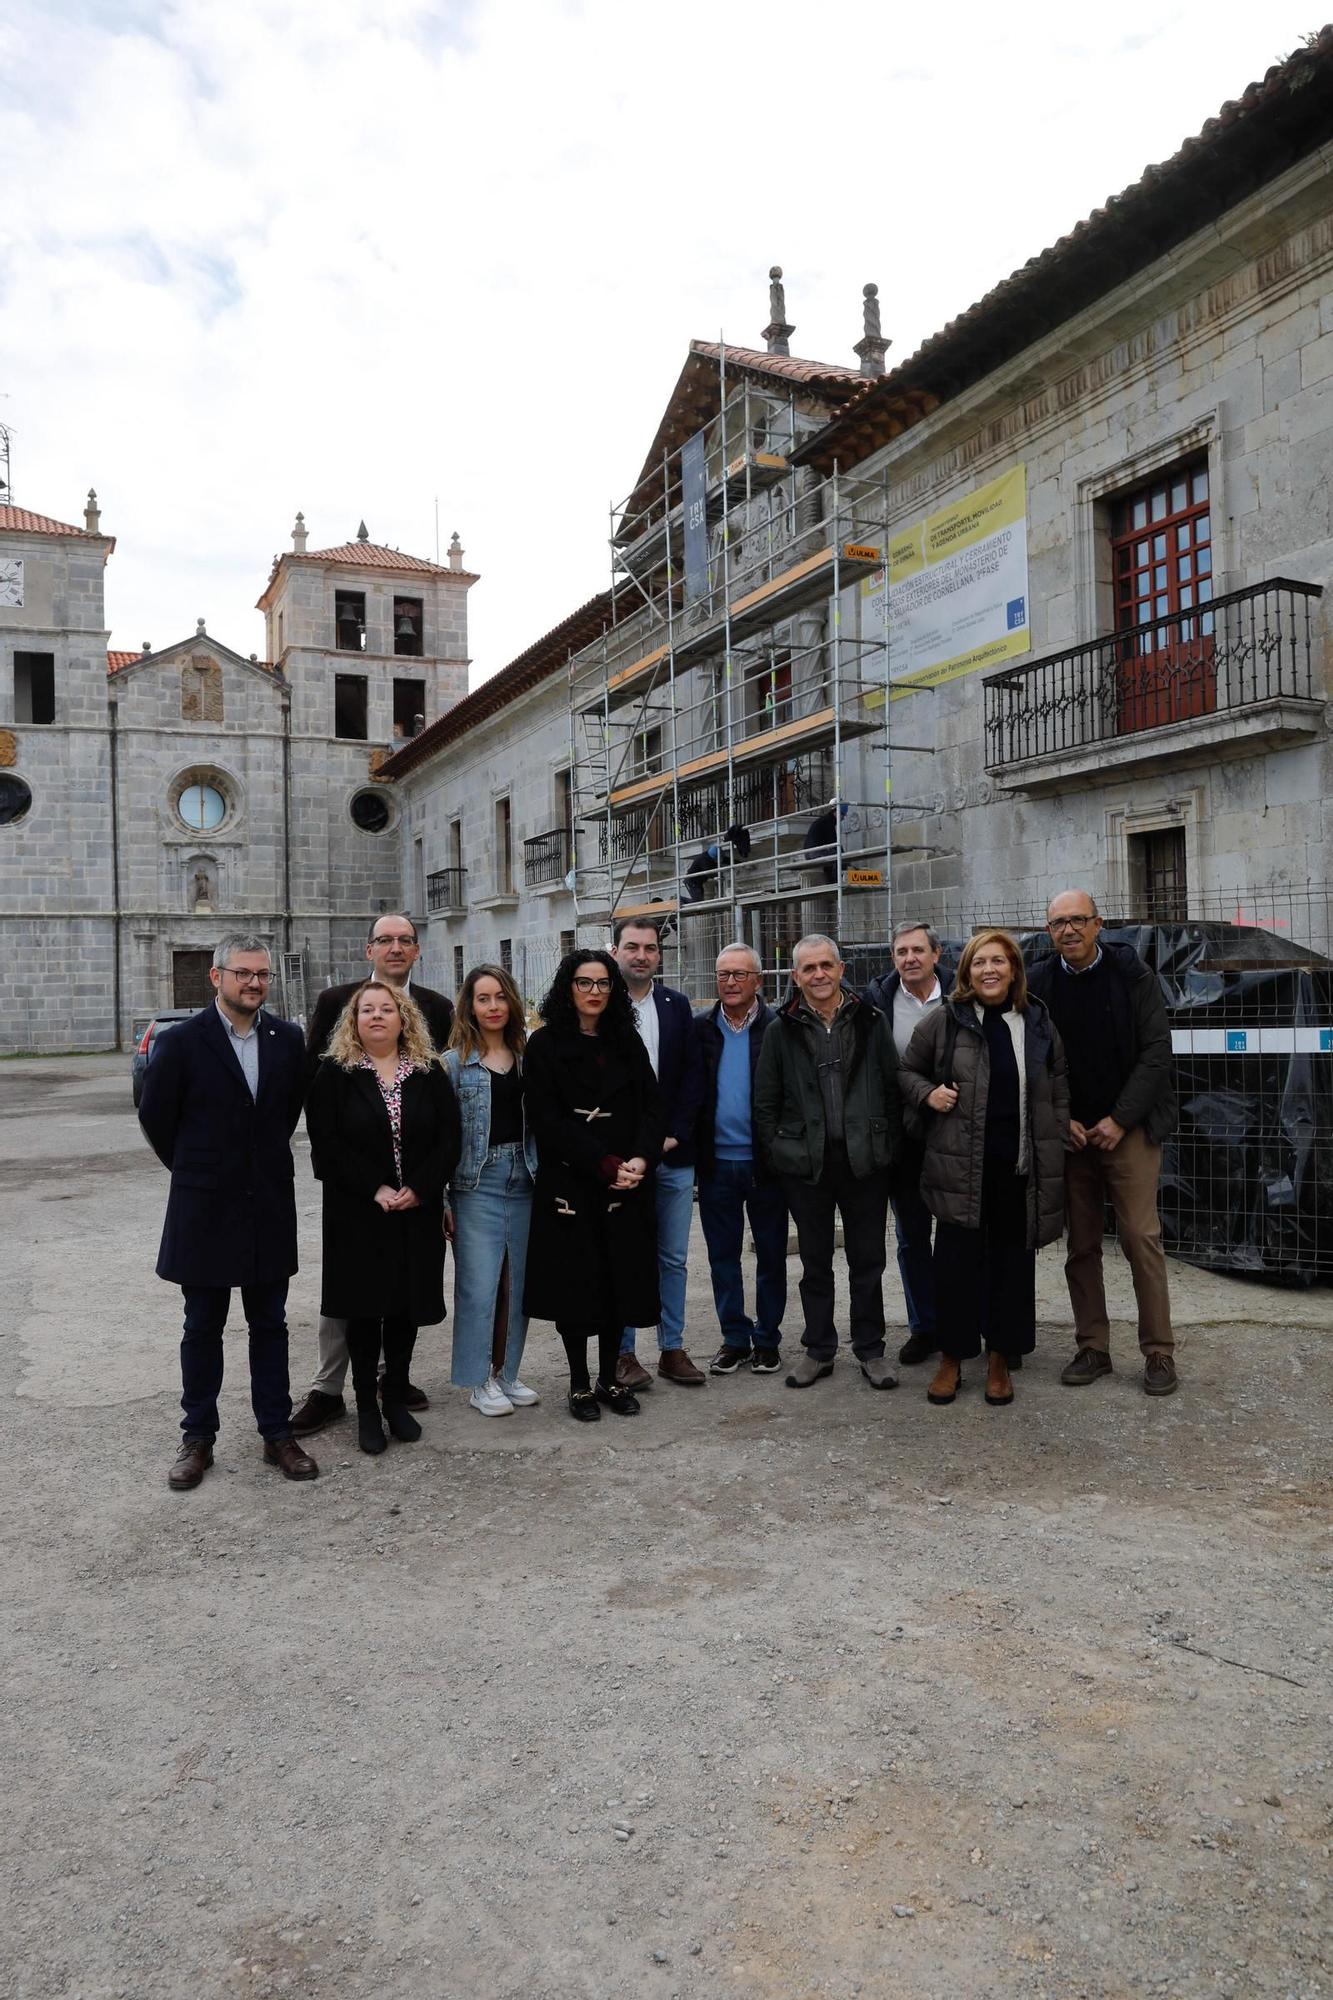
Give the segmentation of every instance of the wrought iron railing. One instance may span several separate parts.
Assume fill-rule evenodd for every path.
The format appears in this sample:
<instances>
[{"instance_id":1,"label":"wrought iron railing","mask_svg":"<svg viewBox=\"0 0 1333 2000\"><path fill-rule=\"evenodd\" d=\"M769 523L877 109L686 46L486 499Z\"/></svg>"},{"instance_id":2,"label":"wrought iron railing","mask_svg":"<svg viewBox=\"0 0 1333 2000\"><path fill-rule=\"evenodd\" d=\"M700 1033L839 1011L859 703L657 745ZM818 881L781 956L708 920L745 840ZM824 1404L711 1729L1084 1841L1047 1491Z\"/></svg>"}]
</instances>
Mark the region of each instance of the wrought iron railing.
<instances>
[{"instance_id":1,"label":"wrought iron railing","mask_svg":"<svg viewBox=\"0 0 1333 2000\"><path fill-rule=\"evenodd\" d=\"M523 841L524 871L524 887L534 887L563 880L571 865L569 830L561 826Z\"/></svg>"},{"instance_id":2,"label":"wrought iron railing","mask_svg":"<svg viewBox=\"0 0 1333 2000\"><path fill-rule=\"evenodd\" d=\"M466 906L466 868L456 867L436 871L428 875L426 883L428 913L435 914L451 910L463 910Z\"/></svg>"},{"instance_id":3,"label":"wrought iron railing","mask_svg":"<svg viewBox=\"0 0 1333 2000\"><path fill-rule=\"evenodd\" d=\"M991 770L1113 741L1215 713L1242 711L1281 697L1309 699L1313 696L1311 613L1322 589L1306 582L1276 578L986 678L985 686L986 763Z\"/></svg>"}]
</instances>

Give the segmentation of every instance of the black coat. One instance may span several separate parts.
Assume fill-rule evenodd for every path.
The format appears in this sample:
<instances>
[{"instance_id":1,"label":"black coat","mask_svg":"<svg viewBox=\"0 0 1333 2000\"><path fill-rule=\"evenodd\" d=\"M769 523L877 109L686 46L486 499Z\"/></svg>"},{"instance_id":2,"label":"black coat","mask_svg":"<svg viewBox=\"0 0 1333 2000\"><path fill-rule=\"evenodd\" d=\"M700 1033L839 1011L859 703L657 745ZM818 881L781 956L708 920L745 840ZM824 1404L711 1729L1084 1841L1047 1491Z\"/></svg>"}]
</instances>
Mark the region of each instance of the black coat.
<instances>
[{"instance_id":1,"label":"black coat","mask_svg":"<svg viewBox=\"0 0 1333 2000\"><path fill-rule=\"evenodd\" d=\"M374 1072L364 1069L345 1070L328 1057L320 1062L306 1104L315 1175L323 1182L323 1258L321 1312L337 1319L404 1315L417 1326L438 1324L445 1316L443 1289L444 1241L442 1226L444 1186L456 1167L461 1149L461 1121L455 1094L440 1063L406 1077L402 1087L402 1184L418 1194L420 1208L387 1214L373 1200L378 1187L397 1185L388 1113Z\"/></svg>"},{"instance_id":2,"label":"black coat","mask_svg":"<svg viewBox=\"0 0 1333 2000\"><path fill-rule=\"evenodd\" d=\"M980 1229L991 1055L971 1001L946 1001L919 1022L897 1075L912 1123L923 1132L925 1151L919 1192L933 1216L964 1229ZM1033 1249L1059 1239L1064 1226L1064 1169L1069 1135L1068 1080L1063 1048L1046 1007L1030 995L1023 1019L1024 1102L1026 1119L1028 1246ZM934 1111L926 1101L932 1089L946 1081L958 1089L958 1102L948 1114Z\"/></svg>"},{"instance_id":3,"label":"black coat","mask_svg":"<svg viewBox=\"0 0 1333 2000\"><path fill-rule=\"evenodd\" d=\"M279 1282L298 1270L296 1215L290 1138L300 1114L304 1083L304 1051L299 1028L260 1009L253 1032L259 1037L259 1090L253 1100L216 1004L211 1004L158 1040L145 1078L138 1118L156 1154L172 1176L157 1267L159 1277L186 1287L226 1288Z\"/></svg>"},{"instance_id":4,"label":"black coat","mask_svg":"<svg viewBox=\"0 0 1333 2000\"><path fill-rule=\"evenodd\" d=\"M316 1064L327 1048L342 1012L348 1001L365 979L360 979L324 989L318 996L307 1025L307 1052L309 1060L309 1075L313 1076ZM438 1053L444 1053L454 1018L453 1004L447 997L429 988L411 982L407 993L421 1011L433 1045ZM372 968L367 964L366 977L372 976Z\"/></svg>"},{"instance_id":5,"label":"black coat","mask_svg":"<svg viewBox=\"0 0 1333 2000\"><path fill-rule=\"evenodd\" d=\"M527 1252L524 1310L530 1317L591 1326L609 1319L620 1325L653 1325L660 1315L652 1164L660 1157L665 1122L661 1098L647 1054L636 1033L623 1050L582 1034L556 1034L544 1026L529 1039L524 1058L525 1104L539 1159ZM610 1188L618 1161L638 1156L651 1168L639 1189L629 1193ZM593 1109L610 1116L586 1117Z\"/></svg>"},{"instance_id":6,"label":"black coat","mask_svg":"<svg viewBox=\"0 0 1333 2000\"><path fill-rule=\"evenodd\" d=\"M1170 1024L1158 978L1129 945L1103 939L1100 946L1107 963L1105 1034L1121 1085L1110 1115L1126 1130L1142 1125L1149 1140L1158 1144L1174 1131L1177 1120L1174 1064ZM1028 991L1043 1001L1058 1023L1059 981L1070 977L1053 951L1027 970Z\"/></svg>"}]
</instances>

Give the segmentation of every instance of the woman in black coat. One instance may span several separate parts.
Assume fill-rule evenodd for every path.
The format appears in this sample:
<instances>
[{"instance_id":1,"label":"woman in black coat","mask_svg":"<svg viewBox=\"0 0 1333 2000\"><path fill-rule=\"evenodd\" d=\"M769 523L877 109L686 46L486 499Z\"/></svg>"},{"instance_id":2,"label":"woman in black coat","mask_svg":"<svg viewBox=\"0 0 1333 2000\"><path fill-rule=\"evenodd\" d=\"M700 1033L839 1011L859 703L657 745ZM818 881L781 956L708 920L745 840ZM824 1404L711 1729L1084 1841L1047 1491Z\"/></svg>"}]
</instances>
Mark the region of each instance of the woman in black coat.
<instances>
[{"instance_id":1,"label":"woman in black coat","mask_svg":"<svg viewBox=\"0 0 1333 2000\"><path fill-rule=\"evenodd\" d=\"M636 1028L627 987L616 961L605 951L582 951L564 958L541 1009L544 1024L528 1041L525 1062L526 1108L539 1153L525 1278L524 1311L531 1317L555 1321L570 1367L569 1409L578 1421L597 1421L602 1403L617 1415L637 1415L640 1406L631 1391L616 1386L615 1371L624 1326L654 1324L659 1316L655 1209L650 1163L660 1158L666 1123L652 1066ZM590 1384L586 1346L594 1336L598 1344L599 1377Z\"/></svg>"},{"instance_id":2,"label":"woman in black coat","mask_svg":"<svg viewBox=\"0 0 1333 2000\"><path fill-rule=\"evenodd\" d=\"M395 1439L414 1442L422 1430L406 1406L409 1365L418 1327L443 1321L443 1190L458 1161L462 1137L457 1099L434 1051L422 1017L408 995L369 979L351 996L314 1075L305 1107L315 1175L323 1182L323 1259L321 1312L346 1321L361 1450L379 1454L387 1443L378 1408L377 1377L381 1347L384 1355L384 1417Z\"/></svg>"}]
</instances>

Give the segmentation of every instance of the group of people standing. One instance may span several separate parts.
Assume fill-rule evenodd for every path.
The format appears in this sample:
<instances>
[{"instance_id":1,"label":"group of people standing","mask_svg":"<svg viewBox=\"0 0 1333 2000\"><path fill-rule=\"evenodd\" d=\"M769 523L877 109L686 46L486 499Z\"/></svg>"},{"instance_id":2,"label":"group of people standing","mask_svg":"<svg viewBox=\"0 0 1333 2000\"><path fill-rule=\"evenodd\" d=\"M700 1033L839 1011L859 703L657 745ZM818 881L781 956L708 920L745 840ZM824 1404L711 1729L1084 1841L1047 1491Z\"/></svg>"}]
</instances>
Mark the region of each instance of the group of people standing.
<instances>
[{"instance_id":1,"label":"group of people standing","mask_svg":"<svg viewBox=\"0 0 1333 2000\"><path fill-rule=\"evenodd\" d=\"M718 955L716 1004L700 1012L660 980L659 929L638 918L618 922L610 949L578 949L561 962L532 1033L508 970L484 964L469 972L455 1003L411 980L419 942L407 915L377 917L366 942L370 977L321 993L306 1034L266 1012L269 956L261 940L231 936L214 953L215 1003L162 1038L145 1080L140 1121L172 1178L158 1272L184 1290L182 1443L167 1478L177 1490L197 1485L212 1462L229 1292L239 1286L249 1332L253 1407L267 1459L291 1479L314 1478L319 1468L300 1442L345 1414L344 1383L350 1365L360 1447L371 1456L420 1437L427 1396L410 1378L417 1331L443 1321L446 1240L455 1262L452 1380L482 1417L505 1416L540 1399L520 1377L529 1319L554 1321L568 1360L568 1413L579 1422L636 1415L654 1378L635 1352L638 1329L656 1329L657 1379L695 1389L708 1379L684 1346L688 1244L696 1193L721 1337L709 1373L780 1373L789 1222L797 1234L803 1333L787 1386L813 1387L836 1363L835 1228L842 1221L852 1353L872 1388L893 1389L882 1288L891 1207L909 1326L900 1364L940 1357L926 1394L936 1406L956 1400L966 1359L986 1351L986 1402L1011 1403L1014 1373L1035 1343L1035 1250L1069 1228L1067 1268L1078 1347L1061 1380L1078 1387L1111 1370L1101 1269L1103 1201L1112 1200L1135 1279L1148 1393L1176 1388L1156 1193L1161 1139L1172 1124L1170 1034L1155 983L1132 951L1101 940L1093 899L1071 890L1050 905L1051 954L1030 973L1008 934L989 930L968 940L947 997L939 980L940 942L928 924L898 926L891 971L857 994L831 938L801 939L781 1007L764 1004L759 957L740 943ZM298 1410L290 1402L284 1300L297 1255L291 1136L303 1105L324 1209L318 1374ZM753 1311L748 1310L742 1248L747 1218L755 1253Z\"/></svg>"}]
</instances>

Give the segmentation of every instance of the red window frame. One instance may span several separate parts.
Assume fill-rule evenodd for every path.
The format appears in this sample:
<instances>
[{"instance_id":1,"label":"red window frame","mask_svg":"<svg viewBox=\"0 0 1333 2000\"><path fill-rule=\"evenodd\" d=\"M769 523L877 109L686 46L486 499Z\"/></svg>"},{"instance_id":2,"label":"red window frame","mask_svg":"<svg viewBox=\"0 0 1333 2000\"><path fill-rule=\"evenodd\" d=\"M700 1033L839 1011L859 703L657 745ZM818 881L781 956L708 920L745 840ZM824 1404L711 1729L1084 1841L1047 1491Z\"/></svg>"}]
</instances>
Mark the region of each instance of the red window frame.
<instances>
[{"instance_id":1,"label":"red window frame","mask_svg":"<svg viewBox=\"0 0 1333 2000\"><path fill-rule=\"evenodd\" d=\"M1213 592L1211 517L1208 467L1205 459L1191 459L1168 469L1115 501L1112 512L1111 549L1116 631L1135 634L1121 647L1116 664L1117 719L1120 732L1129 733L1212 712L1217 704L1213 614L1210 609Z\"/></svg>"}]
</instances>

